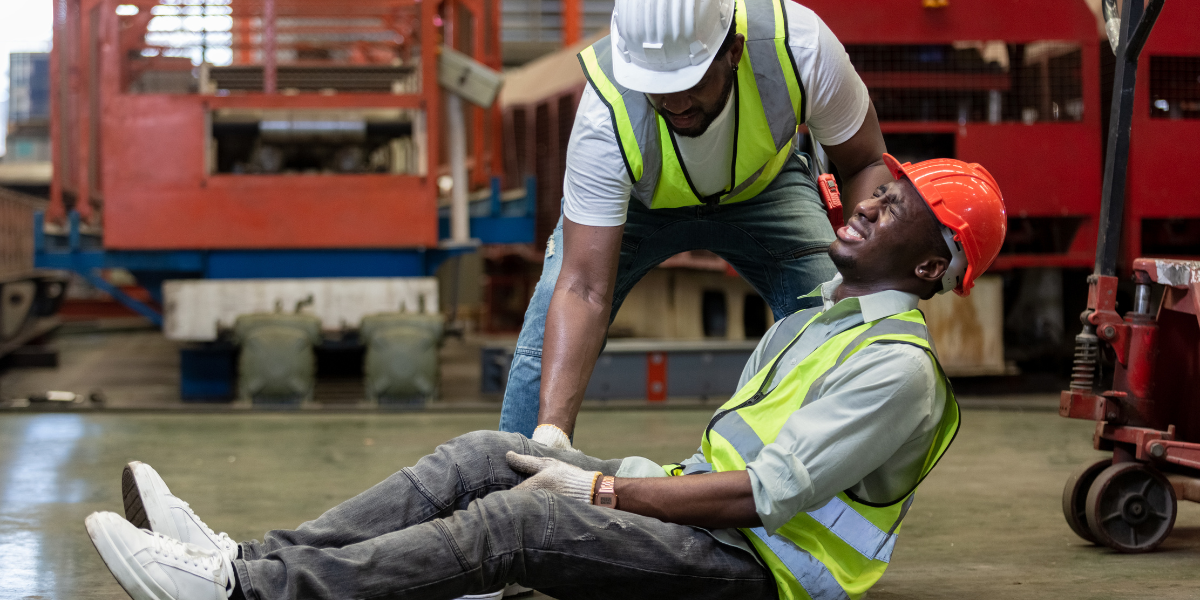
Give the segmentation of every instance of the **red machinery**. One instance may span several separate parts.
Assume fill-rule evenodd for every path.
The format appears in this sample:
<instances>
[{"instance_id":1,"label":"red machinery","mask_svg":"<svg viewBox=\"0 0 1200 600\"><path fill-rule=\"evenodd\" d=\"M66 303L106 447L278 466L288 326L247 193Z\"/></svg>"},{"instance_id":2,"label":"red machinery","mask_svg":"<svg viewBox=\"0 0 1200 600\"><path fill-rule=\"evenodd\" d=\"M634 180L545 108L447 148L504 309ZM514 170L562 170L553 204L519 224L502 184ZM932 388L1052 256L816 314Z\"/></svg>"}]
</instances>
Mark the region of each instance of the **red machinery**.
<instances>
[{"instance_id":1,"label":"red machinery","mask_svg":"<svg viewBox=\"0 0 1200 600\"><path fill-rule=\"evenodd\" d=\"M1200 202L1195 201L1192 167L1200 158L1196 143L1200 136L1200 38L1195 31L1197 12L1195 4L1171 3L1164 8L1164 18L1159 20L1139 62L1139 67L1144 76L1138 79L1134 92L1133 133L1129 163L1127 223L1120 264L1127 269L1138 256L1200 256Z\"/></svg>"},{"instance_id":2,"label":"red machinery","mask_svg":"<svg viewBox=\"0 0 1200 600\"><path fill-rule=\"evenodd\" d=\"M1101 226L1094 273L1089 279L1088 309L1082 314L1083 331L1076 339L1076 357L1071 389L1061 393L1060 415L1096 421L1095 448L1113 452L1112 458L1083 465L1069 478L1063 492L1063 511L1069 525L1080 537L1125 552L1144 552L1156 548L1172 531L1179 499L1200 502L1200 406L1195 402L1200 379L1200 261L1139 258L1132 262L1135 287L1133 307L1123 317L1117 312L1118 280L1116 275L1127 181L1135 181L1134 162L1130 160L1130 124L1139 105L1136 78L1139 56L1163 6L1164 0L1151 0L1144 12L1141 1L1126 2L1122 10L1101 213ZM1163 287L1157 314L1150 309L1155 284ZM1111 363L1111 383L1104 372ZM1173 8L1186 10L1186 4L1174 3ZM1177 19L1169 14L1163 24Z\"/></svg>"},{"instance_id":3,"label":"red machinery","mask_svg":"<svg viewBox=\"0 0 1200 600\"><path fill-rule=\"evenodd\" d=\"M47 221L63 225L68 211L78 211L86 232L102 230L106 250L145 250L430 248L438 246L438 178L447 159L440 137L445 117L436 60L443 42L495 69L500 69L499 0L56 0L53 61L52 132L55 172ZM471 189L483 188L501 169L499 111L474 108L468 114Z\"/></svg>"}]
</instances>

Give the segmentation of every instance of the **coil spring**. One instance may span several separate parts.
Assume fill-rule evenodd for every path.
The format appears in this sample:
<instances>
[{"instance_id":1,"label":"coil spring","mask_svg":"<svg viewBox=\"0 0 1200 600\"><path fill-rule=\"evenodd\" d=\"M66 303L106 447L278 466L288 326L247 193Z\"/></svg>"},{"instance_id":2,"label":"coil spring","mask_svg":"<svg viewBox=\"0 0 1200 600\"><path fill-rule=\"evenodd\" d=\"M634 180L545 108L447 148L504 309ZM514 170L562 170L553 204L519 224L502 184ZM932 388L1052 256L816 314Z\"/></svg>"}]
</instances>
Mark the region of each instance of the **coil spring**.
<instances>
[{"instance_id":1,"label":"coil spring","mask_svg":"<svg viewBox=\"0 0 1200 600\"><path fill-rule=\"evenodd\" d=\"M1095 385L1096 373L1098 364L1099 346L1099 339L1093 334L1085 332L1076 336L1076 343L1074 357L1074 363L1070 385L1071 390L1091 391Z\"/></svg>"}]
</instances>

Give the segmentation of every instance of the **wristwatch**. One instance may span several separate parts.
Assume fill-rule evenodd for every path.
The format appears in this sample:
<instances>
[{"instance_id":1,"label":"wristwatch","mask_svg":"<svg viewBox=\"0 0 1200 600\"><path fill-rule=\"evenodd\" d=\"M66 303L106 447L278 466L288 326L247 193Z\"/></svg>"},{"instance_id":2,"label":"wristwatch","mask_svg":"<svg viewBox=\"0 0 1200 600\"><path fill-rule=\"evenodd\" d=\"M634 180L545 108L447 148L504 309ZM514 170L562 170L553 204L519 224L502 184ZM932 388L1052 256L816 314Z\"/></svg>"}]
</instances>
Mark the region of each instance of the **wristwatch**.
<instances>
[{"instance_id":1,"label":"wristwatch","mask_svg":"<svg viewBox=\"0 0 1200 600\"><path fill-rule=\"evenodd\" d=\"M614 489L615 481L615 477L611 476L603 476L599 486L595 494L593 504L602 507L617 508L617 496Z\"/></svg>"}]
</instances>

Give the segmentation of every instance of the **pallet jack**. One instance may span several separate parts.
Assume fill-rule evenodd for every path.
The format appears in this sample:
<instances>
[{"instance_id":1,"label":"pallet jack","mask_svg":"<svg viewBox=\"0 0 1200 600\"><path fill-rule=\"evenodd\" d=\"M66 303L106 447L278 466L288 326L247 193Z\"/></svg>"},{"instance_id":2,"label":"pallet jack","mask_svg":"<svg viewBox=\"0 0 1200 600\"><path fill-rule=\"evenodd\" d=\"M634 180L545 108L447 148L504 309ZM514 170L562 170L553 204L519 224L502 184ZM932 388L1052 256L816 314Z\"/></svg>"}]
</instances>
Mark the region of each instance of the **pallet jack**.
<instances>
[{"instance_id":1,"label":"pallet jack","mask_svg":"<svg viewBox=\"0 0 1200 600\"><path fill-rule=\"evenodd\" d=\"M1117 258L1120 245L1136 73L1138 58L1165 0L1126 0L1118 13L1115 0L1105 0L1105 18L1117 58L1095 268L1089 279L1088 308L1082 313L1083 330L1076 338L1074 366L1069 389L1060 394L1060 416L1096 421L1094 448L1112 452L1112 458L1081 465L1067 480L1063 493L1063 513L1071 529L1083 539L1127 553L1151 552L1172 532L1179 500L1200 502L1200 261L1142 258L1133 261L1134 302L1123 316L1117 312ZM1156 312L1151 309L1152 299L1162 293Z\"/></svg>"}]
</instances>

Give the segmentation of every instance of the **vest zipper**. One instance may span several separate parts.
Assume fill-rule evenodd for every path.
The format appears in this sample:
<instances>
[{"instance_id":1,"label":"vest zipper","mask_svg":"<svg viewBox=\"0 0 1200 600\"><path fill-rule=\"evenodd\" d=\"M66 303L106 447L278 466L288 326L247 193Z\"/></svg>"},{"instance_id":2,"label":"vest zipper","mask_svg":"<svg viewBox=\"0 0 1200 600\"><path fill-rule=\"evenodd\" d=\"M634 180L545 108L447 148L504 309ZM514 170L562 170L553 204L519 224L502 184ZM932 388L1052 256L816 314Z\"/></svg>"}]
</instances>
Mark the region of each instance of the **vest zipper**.
<instances>
[{"instance_id":1,"label":"vest zipper","mask_svg":"<svg viewBox=\"0 0 1200 600\"><path fill-rule=\"evenodd\" d=\"M730 182L727 189L708 196L702 197L694 185L680 151L674 133L668 129L668 135L677 158L678 163L691 192L704 207L712 209L719 205L726 195L730 195L737 186L736 175L736 163L738 146L740 134L740 83L734 71L734 83L730 99L734 104L732 117L734 121L734 133L733 148L730 171ZM663 118L659 116L655 118Z\"/></svg>"},{"instance_id":2,"label":"vest zipper","mask_svg":"<svg viewBox=\"0 0 1200 600\"><path fill-rule=\"evenodd\" d=\"M771 392L765 391L774 379L780 363L789 351L799 340L807 328L807 324L788 345L780 352L770 368L758 391L750 398L736 406L718 411L710 421L704 433L704 438L709 440L709 434L717 422L728 414L761 402Z\"/></svg>"}]
</instances>

